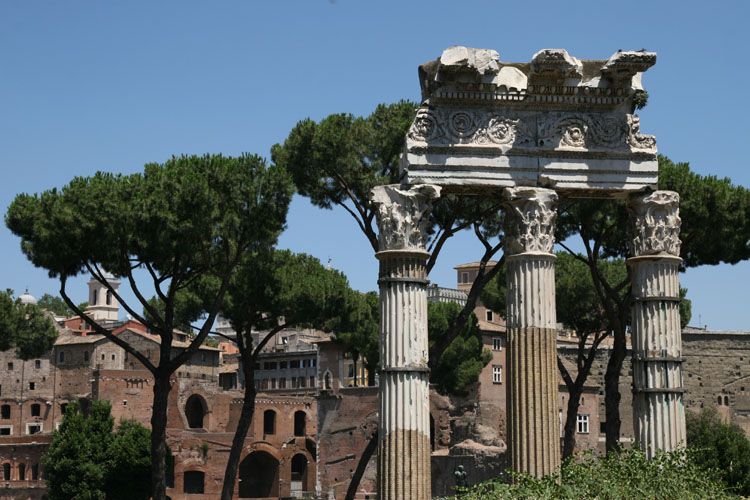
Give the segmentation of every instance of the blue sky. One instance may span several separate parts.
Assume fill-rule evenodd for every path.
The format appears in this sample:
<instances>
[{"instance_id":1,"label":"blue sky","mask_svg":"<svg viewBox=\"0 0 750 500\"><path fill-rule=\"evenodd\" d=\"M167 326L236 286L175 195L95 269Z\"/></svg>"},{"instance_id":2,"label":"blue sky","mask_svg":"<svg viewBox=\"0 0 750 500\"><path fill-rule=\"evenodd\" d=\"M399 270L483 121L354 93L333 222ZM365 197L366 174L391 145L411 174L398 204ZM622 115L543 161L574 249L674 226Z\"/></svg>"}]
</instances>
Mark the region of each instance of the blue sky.
<instances>
[{"instance_id":1,"label":"blue sky","mask_svg":"<svg viewBox=\"0 0 750 500\"><path fill-rule=\"evenodd\" d=\"M733 1L525 2L384 2L307 0L303 1L145 2L0 2L0 206L4 212L14 195L63 185L74 176L102 170L134 172L147 162L166 160L171 154L216 152L268 154L271 145L282 140L297 121L307 116L317 119L334 112L369 113L378 103L419 97L417 65L437 57L445 47L456 44L497 49L504 61L527 61L538 49L562 47L578 58L606 58L619 49L657 50L659 60L644 80L650 95L649 105L642 113L642 132L656 134L660 151L677 161L689 161L696 172L731 177L735 183L750 187L747 153L750 107L743 94L750 78L748 27L750 1ZM365 290L376 287L376 265L370 248L345 212L320 210L296 197L279 246L313 254L346 273L354 287ZM693 301L694 322L718 329L750 329L747 284L750 280L750 263L692 269L681 277ZM36 295L57 291L57 283L26 261L13 234L0 227L0 286L21 292L27 287ZM453 265L476 259L481 250L469 234L456 237L444 250L431 279L447 287L455 284ZM80 279L79 299L86 300L84 280Z\"/></svg>"}]
</instances>

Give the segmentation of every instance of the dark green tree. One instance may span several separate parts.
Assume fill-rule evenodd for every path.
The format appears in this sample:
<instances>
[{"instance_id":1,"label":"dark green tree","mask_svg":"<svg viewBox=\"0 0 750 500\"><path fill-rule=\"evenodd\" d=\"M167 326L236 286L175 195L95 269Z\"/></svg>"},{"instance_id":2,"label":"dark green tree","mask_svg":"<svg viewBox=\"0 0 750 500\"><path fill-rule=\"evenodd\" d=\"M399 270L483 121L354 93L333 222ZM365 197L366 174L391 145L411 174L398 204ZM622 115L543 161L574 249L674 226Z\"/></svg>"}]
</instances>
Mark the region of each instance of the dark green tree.
<instances>
[{"instance_id":1,"label":"dark green tree","mask_svg":"<svg viewBox=\"0 0 750 500\"><path fill-rule=\"evenodd\" d=\"M64 300L57 296L46 293L36 302L38 306L43 309L53 313L58 316L62 316L66 317L74 314L72 310L67 305Z\"/></svg>"},{"instance_id":2,"label":"dark green tree","mask_svg":"<svg viewBox=\"0 0 750 500\"><path fill-rule=\"evenodd\" d=\"M75 402L69 404L59 429L55 431L49 449L43 459L50 500L137 499L147 499L149 495L150 451L150 432L139 423L124 421L114 433L114 421L110 413L111 407L107 401Z\"/></svg>"},{"instance_id":3,"label":"dark green tree","mask_svg":"<svg viewBox=\"0 0 750 500\"><path fill-rule=\"evenodd\" d=\"M342 316L340 324L336 325L336 340L344 346L347 352L352 355L356 375L357 367L360 359L364 362L368 375L368 385L374 385L374 380L379 362L379 298L376 292L361 293L355 290L351 290L347 299L348 306ZM358 377L355 376L355 385L358 385Z\"/></svg>"},{"instance_id":4,"label":"dark green tree","mask_svg":"<svg viewBox=\"0 0 750 500\"><path fill-rule=\"evenodd\" d=\"M8 209L6 223L10 230L21 238L22 249L32 263L45 269L60 282L60 295L69 307L93 329L140 361L154 376L154 395L151 419L151 487L154 500L165 500L165 436L171 375L196 352L211 330L236 267L249 253L272 247L284 225L292 188L286 172L251 154L233 158L218 155L174 157L163 164L147 164L142 173L125 176L101 173L85 178L76 178L60 190L54 188L39 195L19 194ZM87 272L108 290L132 317L145 325L160 338L159 361L155 363L122 338L88 316L70 299L67 289L68 279ZM214 280L213 293L205 297L203 321L186 349L173 348L174 330L180 323L177 307L179 295L204 279ZM126 282L135 298L126 300L107 281L106 272L112 273ZM153 306L143 293L146 287L153 289L163 305L162 311Z\"/></svg>"},{"instance_id":5,"label":"dark green tree","mask_svg":"<svg viewBox=\"0 0 750 500\"><path fill-rule=\"evenodd\" d=\"M436 385L437 389L443 393L458 395L466 395L471 387L476 383L483 368L489 363L492 358L491 352L483 347L481 332L478 327L477 318L472 314L460 335L452 341L432 370L430 376L430 382ZM463 308L455 303L431 302L428 306L428 324L429 340L431 344L439 342L448 334L451 325L455 323L456 318Z\"/></svg>"},{"instance_id":6,"label":"dark green tree","mask_svg":"<svg viewBox=\"0 0 750 500\"><path fill-rule=\"evenodd\" d=\"M255 365L259 355L270 340L284 328L303 325L327 330L341 321L341 313L347 309L347 297L351 295L347 281L342 273L326 268L315 258L305 254L295 254L289 251L276 250L247 256L240 264L229 285L227 299L223 311L236 333L236 337L230 339L237 345L241 359L241 367L245 381L243 404L226 466L221 499L228 500L232 499L240 459L245 440L255 409L256 388L254 382ZM257 341L253 342L252 332L260 331Z\"/></svg>"},{"instance_id":7,"label":"dark green tree","mask_svg":"<svg viewBox=\"0 0 750 500\"><path fill-rule=\"evenodd\" d=\"M15 349L16 356L24 360L40 357L51 349L58 335L58 331L49 315L38 306L33 304L24 304L14 299L11 289L4 292L0 292L0 351L6 351L10 349Z\"/></svg>"},{"instance_id":8,"label":"dark green tree","mask_svg":"<svg viewBox=\"0 0 750 500\"><path fill-rule=\"evenodd\" d=\"M736 424L723 422L714 408L705 408L698 414L687 412L687 446L695 451L693 455L695 462L705 468L711 470L735 493L744 497L750 495L750 441L743 430Z\"/></svg>"},{"instance_id":9,"label":"dark green tree","mask_svg":"<svg viewBox=\"0 0 750 500\"><path fill-rule=\"evenodd\" d=\"M407 131L415 115L417 105L406 100L391 104L380 104L368 117L356 117L349 114L332 114L318 122L308 119L300 121L290 132L283 144L277 144L272 149L272 159L289 170L300 193L320 208L328 209L339 206L351 215L375 252L378 248L375 208L368 193L377 185L400 183L399 156L403 148ZM432 344L429 356L430 368L434 367L454 339L460 335L474 310L481 290L494 275L495 267L489 264L502 248L501 242L494 241L501 233L498 215L501 197L466 197L447 195L436 201L432 215L432 235L428 249L432 254L427 264L428 272L434 265L445 243L458 232L472 228L483 247L478 274L468 294L467 303L441 340Z\"/></svg>"}]
</instances>

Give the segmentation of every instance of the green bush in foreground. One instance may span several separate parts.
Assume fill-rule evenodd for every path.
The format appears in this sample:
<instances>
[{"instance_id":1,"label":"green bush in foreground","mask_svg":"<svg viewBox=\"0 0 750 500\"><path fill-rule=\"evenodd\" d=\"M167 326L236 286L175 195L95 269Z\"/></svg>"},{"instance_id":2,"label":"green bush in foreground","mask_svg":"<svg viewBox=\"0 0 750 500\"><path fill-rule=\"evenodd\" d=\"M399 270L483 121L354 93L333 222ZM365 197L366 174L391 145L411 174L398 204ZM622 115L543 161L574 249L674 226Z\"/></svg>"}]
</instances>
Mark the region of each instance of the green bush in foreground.
<instances>
[{"instance_id":1,"label":"green bush in foreground","mask_svg":"<svg viewBox=\"0 0 750 500\"><path fill-rule=\"evenodd\" d=\"M720 481L714 479L717 475L695 464L690 452L664 453L649 461L639 450L626 450L612 456L599 458L592 455L586 455L579 461L566 464L560 474L540 479L519 475L515 484L508 484L498 479L467 488L456 497L462 500L526 498L532 499L623 499L627 498L670 499L712 499L735 498Z\"/></svg>"}]
</instances>

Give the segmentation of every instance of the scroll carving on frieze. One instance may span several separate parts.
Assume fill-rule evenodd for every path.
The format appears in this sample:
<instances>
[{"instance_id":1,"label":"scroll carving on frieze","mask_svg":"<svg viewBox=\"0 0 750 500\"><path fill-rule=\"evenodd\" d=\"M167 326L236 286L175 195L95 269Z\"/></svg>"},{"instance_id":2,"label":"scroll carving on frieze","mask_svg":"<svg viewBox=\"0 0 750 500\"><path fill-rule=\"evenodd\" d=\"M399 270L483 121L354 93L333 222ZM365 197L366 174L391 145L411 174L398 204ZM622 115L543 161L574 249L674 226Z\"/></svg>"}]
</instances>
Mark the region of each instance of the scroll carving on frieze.
<instances>
[{"instance_id":1,"label":"scroll carving on frieze","mask_svg":"<svg viewBox=\"0 0 750 500\"><path fill-rule=\"evenodd\" d=\"M557 195L553 190L540 188L525 187L507 188L504 193L504 199L506 203L505 218L505 248L506 254L511 255L530 252L539 253L552 253L555 228Z\"/></svg>"},{"instance_id":2,"label":"scroll carving on frieze","mask_svg":"<svg viewBox=\"0 0 750 500\"><path fill-rule=\"evenodd\" d=\"M655 136L640 134L640 119L635 115L607 113L549 112L544 113L523 111L493 111L470 109L433 109L424 107L419 109L407 135L412 147L438 147L460 145L483 147L518 148L526 150L587 151L610 151L655 153L656 143Z\"/></svg>"},{"instance_id":3,"label":"scroll carving on frieze","mask_svg":"<svg viewBox=\"0 0 750 500\"><path fill-rule=\"evenodd\" d=\"M634 195L629 201L628 207L630 212L631 228L630 251L631 256L637 256L667 254L679 257L681 243L679 237L681 221L679 214L679 194L671 191L655 191L650 193Z\"/></svg>"},{"instance_id":4,"label":"scroll carving on frieze","mask_svg":"<svg viewBox=\"0 0 750 500\"><path fill-rule=\"evenodd\" d=\"M429 217L432 207L432 202L439 197L441 188L430 184L423 184L405 188L395 185L376 186L371 192L370 198L375 207L379 234L379 247L380 251L391 250L412 250L425 251L426 242L430 225Z\"/></svg>"}]
</instances>

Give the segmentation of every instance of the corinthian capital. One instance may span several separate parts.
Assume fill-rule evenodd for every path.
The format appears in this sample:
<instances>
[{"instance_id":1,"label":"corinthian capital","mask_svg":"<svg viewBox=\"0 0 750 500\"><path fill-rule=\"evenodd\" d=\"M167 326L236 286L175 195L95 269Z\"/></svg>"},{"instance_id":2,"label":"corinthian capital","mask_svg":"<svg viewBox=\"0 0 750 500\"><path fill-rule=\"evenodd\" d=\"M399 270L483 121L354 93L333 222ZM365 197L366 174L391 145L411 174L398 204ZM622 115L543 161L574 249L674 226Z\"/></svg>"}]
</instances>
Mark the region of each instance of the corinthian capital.
<instances>
[{"instance_id":1,"label":"corinthian capital","mask_svg":"<svg viewBox=\"0 0 750 500\"><path fill-rule=\"evenodd\" d=\"M505 251L509 255L531 252L538 252L551 253L553 248L555 227L557 194L553 190L541 188L523 187L505 189L504 198L506 202L505 223Z\"/></svg>"},{"instance_id":2,"label":"corinthian capital","mask_svg":"<svg viewBox=\"0 0 750 500\"><path fill-rule=\"evenodd\" d=\"M425 251L427 232L429 228L429 215L432 208L432 201L438 198L441 188L433 185L425 184L412 186L408 189L402 189L397 185L376 186L371 192L370 198L376 209L377 222L379 230L379 247L380 251L389 250L416 250Z\"/></svg>"},{"instance_id":3,"label":"corinthian capital","mask_svg":"<svg viewBox=\"0 0 750 500\"><path fill-rule=\"evenodd\" d=\"M679 215L679 194L671 191L655 191L651 193L634 195L630 198L628 207L630 212L631 228L630 252L631 256L636 256L666 254L679 256L680 250L680 244L679 234L681 222Z\"/></svg>"}]
</instances>

